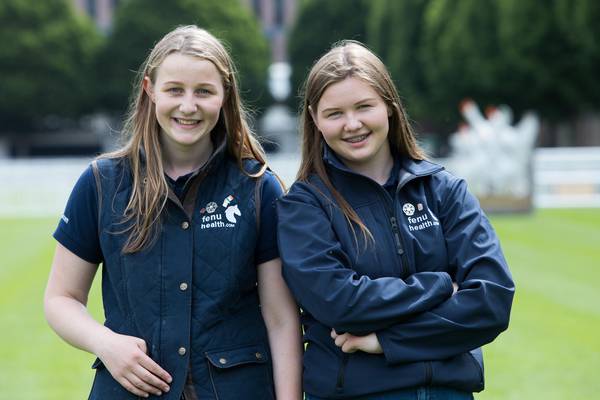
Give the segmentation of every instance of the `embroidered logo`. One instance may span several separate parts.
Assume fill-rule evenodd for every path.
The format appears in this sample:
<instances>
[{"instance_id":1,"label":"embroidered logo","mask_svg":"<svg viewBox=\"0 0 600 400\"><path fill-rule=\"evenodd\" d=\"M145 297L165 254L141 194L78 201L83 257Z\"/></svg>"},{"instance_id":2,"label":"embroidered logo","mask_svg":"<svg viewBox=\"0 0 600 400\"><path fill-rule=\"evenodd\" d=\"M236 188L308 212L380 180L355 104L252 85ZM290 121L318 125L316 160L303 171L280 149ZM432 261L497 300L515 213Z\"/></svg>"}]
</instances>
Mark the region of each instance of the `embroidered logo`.
<instances>
[{"instance_id":1,"label":"embroidered logo","mask_svg":"<svg viewBox=\"0 0 600 400\"><path fill-rule=\"evenodd\" d=\"M208 212L210 214L214 213L217 210L218 206L215 202L209 202L206 206L206 212Z\"/></svg>"},{"instance_id":2,"label":"embroidered logo","mask_svg":"<svg viewBox=\"0 0 600 400\"><path fill-rule=\"evenodd\" d=\"M232 228L236 226L237 221L236 217L240 217L242 215L233 195L228 195L222 202L223 211L218 210L220 209L217 203L213 201L208 203L205 208L200 210L201 215L206 213L211 215L202 215L201 220L200 229L225 228Z\"/></svg>"},{"instance_id":3,"label":"embroidered logo","mask_svg":"<svg viewBox=\"0 0 600 400\"><path fill-rule=\"evenodd\" d=\"M409 231L419 231L434 226L439 226L440 224L438 219L429 208L420 203L417 204L418 214L415 215L415 208L410 204L408 203L403 206L403 210L407 217ZM410 206L410 214L406 209L406 205Z\"/></svg>"},{"instance_id":4,"label":"embroidered logo","mask_svg":"<svg viewBox=\"0 0 600 400\"><path fill-rule=\"evenodd\" d=\"M415 211L415 207L410 203L405 203L402 208L403 212L408 216L412 216L413 215Z\"/></svg>"},{"instance_id":5,"label":"embroidered logo","mask_svg":"<svg viewBox=\"0 0 600 400\"><path fill-rule=\"evenodd\" d=\"M236 205L228 207L225 211L225 215L227 220L232 223L234 224L237 222L235 216L241 216L241 213L237 205Z\"/></svg>"},{"instance_id":6,"label":"embroidered logo","mask_svg":"<svg viewBox=\"0 0 600 400\"><path fill-rule=\"evenodd\" d=\"M231 195L228 195L223 201L222 205L223 207L227 207L234 199L235 198Z\"/></svg>"}]
</instances>

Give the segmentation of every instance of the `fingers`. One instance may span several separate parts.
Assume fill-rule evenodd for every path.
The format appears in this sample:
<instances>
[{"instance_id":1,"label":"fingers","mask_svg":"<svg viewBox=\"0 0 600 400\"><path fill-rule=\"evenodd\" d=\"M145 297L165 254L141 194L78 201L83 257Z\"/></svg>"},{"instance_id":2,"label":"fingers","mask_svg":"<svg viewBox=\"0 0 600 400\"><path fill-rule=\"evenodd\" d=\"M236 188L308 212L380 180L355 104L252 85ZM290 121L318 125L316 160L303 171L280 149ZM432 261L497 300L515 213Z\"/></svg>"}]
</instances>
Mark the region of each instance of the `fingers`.
<instances>
[{"instance_id":1,"label":"fingers","mask_svg":"<svg viewBox=\"0 0 600 400\"><path fill-rule=\"evenodd\" d=\"M348 340L349 336L349 334L345 333L346 334L339 335L334 339L336 346L341 347L342 347L344 343Z\"/></svg>"},{"instance_id":2,"label":"fingers","mask_svg":"<svg viewBox=\"0 0 600 400\"><path fill-rule=\"evenodd\" d=\"M149 396L149 393L144 391L140 389L127 379L123 377L119 379L118 378L118 382L128 391L132 393L137 396L145 398Z\"/></svg>"},{"instance_id":3,"label":"fingers","mask_svg":"<svg viewBox=\"0 0 600 400\"><path fill-rule=\"evenodd\" d=\"M138 396L147 397L151 394L160 395L170 390L169 384L172 380L171 376L154 361L147 353L147 346L144 340L140 338L124 335L111 333L107 338L98 355L113 377L128 391Z\"/></svg>"},{"instance_id":4,"label":"fingers","mask_svg":"<svg viewBox=\"0 0 600 400\"><path fill-rule=\"evenodd\" d=\"M144 381L166 392L170 389L168 383L171 383L172 379L169 373L162 368L154 361L150 357L146 357L140 360L140 365L145 372L142 372L145 378Z\"/></svg>"},{"instance_id":5,"label":"fingers","mask_svg":"<svg viewBox=\"0 0 600 400\"><path fill-rule=\"evenodd\" d=\"M354 337L348 340L347 339L341 347L341 350L345 353L353 353L359 350L356 344L354 339L358 338Z\"/></svg>"},{"instance_id":6,"label":"fingers","mask_svg":"<svg viewBox=\"0 0 600 400\"><path fill-rule=\"evenodd\" d=\"M136 391L143 393L143 396L146 397L150 394L153 394L159 396L162 394L161 390L147 383L134 374L131 374L127 379L131 384Z\"/></svg>"},{"instance_id":7,"label":"fingers","mask_svg":"<svg viewBox=\"0 0 600 400\"><path fill-rule=\"evenodd\" d=\"M332 339L336 339L336 338L338 335L336 331L334 330L336 329L332 329L330 333L330 335Z\"/></svg>"},{"instance_id":8,"label":"fingers","mask_svg":"<svg viewBox=\"0 0 600 400\"><path fill-rule=\"evenodd\" d=\"M153 394L159 396L163 393L169 391L170 387L162 380L140 364L128 373L122 376L122 380L120 382L127 390L139 396L148 397L149 394ZM155 363L151 360L152 363Z\"/></svg>"},{"instance_id":9,"label":"fingers","mask_svg":"<svg viewBox=\"0 0 600 400\"><path fill-rule=\"evenodd\" d=\"M344 353L355 353L358 349L357 345L360 339L360 338L352 335L348 333L340 334L342 335L337 335L333 329L331 335L335 342L336 346L340 347Z\"/></svg>"}]
</instances>

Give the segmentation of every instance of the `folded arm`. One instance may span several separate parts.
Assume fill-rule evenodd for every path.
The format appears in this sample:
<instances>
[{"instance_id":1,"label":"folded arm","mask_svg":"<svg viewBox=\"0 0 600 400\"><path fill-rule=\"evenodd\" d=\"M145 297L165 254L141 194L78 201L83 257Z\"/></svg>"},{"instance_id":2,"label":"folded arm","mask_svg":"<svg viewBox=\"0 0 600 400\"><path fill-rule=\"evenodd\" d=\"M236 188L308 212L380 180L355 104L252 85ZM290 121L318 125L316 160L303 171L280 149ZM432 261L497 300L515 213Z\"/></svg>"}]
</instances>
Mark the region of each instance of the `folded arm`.
<instances>
[{"instance_id":1,"label":"folded arm","mask_svg":"<svg viewBox=\"0 0 600 400\"><path fill-rule=\"evenodd\" d=\"M366 276L359 276L354 270L333 229L331 218L316 198L314 194L297 189L280 200L278 206L279 221L278 228L279 247L284 266L284 276L290 288L302 306L306 310L322 323L341 332L364 333L382 329L404 319L435 307L450 297L453 291L451 277L445 272L420 272L403 279L392 277L372 279Z\"/></svg>"},{"instance_id":2,"label":"folded arm","mask_svg":"<svg viewBox=\"0 0 600 400\"><path fill-rule=\"evenodd\" d=\"M378 331L377 336L388 362L394 363L442 359L472 350L490 342L508 327L510 313L514 292L514 284L497 237L487 218L481 210L477 201L467 190L465 181L457 181L442 208L444 212L440 217L444 231L450 265L456 266L456 280L459 285L457 293L442 303L433 308L399 323Z\"/></svg>"}]
</instances>

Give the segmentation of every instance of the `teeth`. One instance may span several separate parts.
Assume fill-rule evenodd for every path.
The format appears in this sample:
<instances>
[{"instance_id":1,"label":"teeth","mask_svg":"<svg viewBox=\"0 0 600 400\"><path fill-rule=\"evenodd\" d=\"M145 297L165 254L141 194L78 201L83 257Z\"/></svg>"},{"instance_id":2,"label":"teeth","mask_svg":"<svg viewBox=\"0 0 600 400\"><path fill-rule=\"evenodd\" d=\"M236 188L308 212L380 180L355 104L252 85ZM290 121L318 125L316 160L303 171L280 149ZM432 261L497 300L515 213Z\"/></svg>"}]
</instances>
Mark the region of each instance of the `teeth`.
<instances>
[{"instance_id":1,"label":"teeth","mask_svg":"<svg viewBox=\"0 0 600 400\"><path fill-rule=\"evenodd\" d=\"M361 141L365 139L368 135L369 134L364 134L366 135L363 135L351 138L345 139L347 141L351 143L356 143Z\"/></svg>"},{"instance_id":2,"label":"teeth","mask_svg":"<svg viewBox=\"0 0 600 400\"><path fill-rule=\"evenodd\" d=\"M194 125L198 123L198 121L196 120L192 120L176 119L177 123L178 123L182 125Z\"/></svg>"}]
</instances>

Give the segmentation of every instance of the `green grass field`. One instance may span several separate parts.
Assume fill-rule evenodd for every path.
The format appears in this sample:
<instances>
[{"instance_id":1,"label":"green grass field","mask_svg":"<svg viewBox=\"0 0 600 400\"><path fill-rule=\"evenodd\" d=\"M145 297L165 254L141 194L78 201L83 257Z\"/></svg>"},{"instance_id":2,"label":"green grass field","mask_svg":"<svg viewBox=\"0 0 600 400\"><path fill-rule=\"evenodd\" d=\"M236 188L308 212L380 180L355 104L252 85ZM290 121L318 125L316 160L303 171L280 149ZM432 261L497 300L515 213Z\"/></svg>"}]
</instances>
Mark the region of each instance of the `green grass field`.
<instances>
[{"instance_id":1,"label":"green grass field","mask_svg":"<svg viewBox=\"0 0 600 400\"><path fill-rule=\"evenodd\" d=\"M510 328L493 343L485 347L487 389L476 399L593 399L600 393L600 381L597 377L600 366L600 210L543 210L529 216L500 216L492 219L499 234L517 285L517 289ZM51 237L56 221L52 219L0 219L0 400L58 400L86 398L93 375L91 368L93 356L70 347L61 341L46 324L42 310L43 292L55 243ZM91 307L95 316L101 316L97 281L91 297Z\"/></svg>"}]
</instances>

